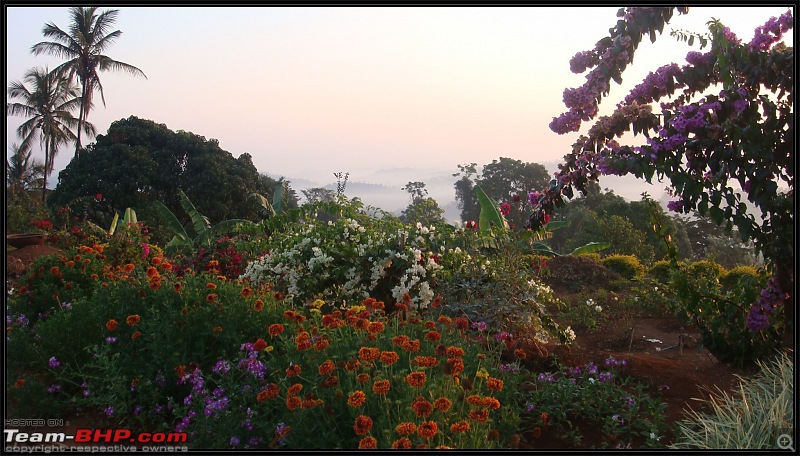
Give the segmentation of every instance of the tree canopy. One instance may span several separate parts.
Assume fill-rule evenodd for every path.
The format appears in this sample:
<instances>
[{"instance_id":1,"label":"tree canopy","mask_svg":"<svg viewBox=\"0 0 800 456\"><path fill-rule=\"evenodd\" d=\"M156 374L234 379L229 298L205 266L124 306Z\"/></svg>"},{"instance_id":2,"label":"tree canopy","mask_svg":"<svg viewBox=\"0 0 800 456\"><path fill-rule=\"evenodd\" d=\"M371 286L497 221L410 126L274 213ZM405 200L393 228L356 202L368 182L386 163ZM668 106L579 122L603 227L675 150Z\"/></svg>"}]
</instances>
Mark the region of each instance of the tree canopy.
<instances>
[{"instance_id":1,"label":"tree canopy","mask_svg":"<svg viewBox=\"0 0 800 456\"><path fill-rule=\"evenodd\" d=\"M112 123L106 135L98 135L96 143L91 144L60 173L58 185L52 194L52 205L67 205L81 197L103 195L100 200L108 215L129 207L136 208L141 220L150 220L156 215L151 212L154 201L162 201L173 213L182 213L177 189L183 190L200 212L214 222L235 218L258 220L258 215L247 198L249 193L256 192L270 198L278 181L258 173L249 154L245 153L236 158L230 153L220 148L217 141L184 131L173 132L164 125L132 116ZM297 206L296 195L290 205Z\"/></svg>"}]
</instances>

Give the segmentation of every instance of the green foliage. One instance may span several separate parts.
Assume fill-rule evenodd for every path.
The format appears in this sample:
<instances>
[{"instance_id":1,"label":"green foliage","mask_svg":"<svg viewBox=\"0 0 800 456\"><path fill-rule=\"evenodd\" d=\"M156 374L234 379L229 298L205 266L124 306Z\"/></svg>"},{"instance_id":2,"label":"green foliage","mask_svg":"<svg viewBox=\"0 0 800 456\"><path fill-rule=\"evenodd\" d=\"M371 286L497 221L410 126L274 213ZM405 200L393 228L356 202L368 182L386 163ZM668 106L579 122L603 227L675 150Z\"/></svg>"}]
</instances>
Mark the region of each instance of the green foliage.
<instances>
[{"instance_id":1,"label":"green foliage","mask_svg":"<svg viewBox=\"0 0 800 456\"><path fill-rule=\"evenodd\" d=\"M673 268L672 263L668 260L660 260L656 262L648 269L647 274L653 279L659 283L664 284L668 284L671 279L671 275Z\"/></svg>"},{"instance_id":2,"label":"green foliage","mask_svg":"<svg viewBox=\"0 0 800 456\"><path fill-rule=\"evenodd\" d=\"M734 395L719 390L703 402L712 412L708 413L691 410L686 413L686 418L678 423L678 433L676 441L670 445L670 449L768 449L772 450L785 449L777 438L783 434L792 435L794 419L794 387L795 383L793 362L787 353L780 353L768 362L758 361L759 373L751 378L739 377L740 382L738 390Z\"/></svg>"},{"instance_id":3,"label":"green foliage","mask_svg":"<svg viewBox=\"0 0 800 456\"><path fill-rule=\"evenodd\" d=\"M590 429L601 429L605 438L597 444L602 448L624 448L634 443L646 447L655 447L668 429L665 413L666 404L649 396L642 385L633 383L627 373L629 362L609 357L599 365L591 361L582 366L573 367L558 365L554 372L541 372L526 390L526 412L523 416L523 423L533 430L534 436L555 437L562 441L568 448L578 447L582 442L583 432Z\"/></svg>"},{"instance_id":4,"label":"green foliage","mask_svg":"<svg viewBox=\"0 0 800 456\"><path fill-rule=\"evenodd\" d=\"M619 274L626 279L637 279L644 275L645 268L636 256L632 255L623 255L617 254L605 257L601 261L606 268Z\"/></svg>"},{"instance_id":5,"label":"green foliage","mask_svg":"<svg viewBox=\"0 0 800 456\"><path fill-rule=\"evenodd\" d=\"M733 287L746 276L752 279L755 279L762 276L757 269L751 266L737 266L723 273L720 278L720 284L724 287Z\"/></svg>"},{"instance_id":6,"label":"green foliage","mask_svg":"<svg viewBox=\"0 0 800 456\"><path fill-rule=\"evenodd\" d=\"M65 205L79 197L102 194L111 214L127 207L136 207L142 220L155 220L154 201L160 201L175 214L183 208L177 190L182 189L201 213L206 215L212 224L223 220L240 218L258 222L261 218L248 199L248 194L256 192L272 199L277 182L258 173L249 154L243 154L236 158L219 147L218 141L186 132L169 130L165 125L133 117L112 122L106 135L98 135L96 143L90 145L61 172L58 185L51 196L52 204ZM295 204L290 188L285 195L288 208ZM105 227L107 220L91 220Z\"/></svg>"},{"instance_id":7,"label":"green foliage","mask_svg":"<svg viewBox=\"0 0 800 456\"><path fill-rule=\"evenodd\" d=\"M672 311L687 322L691 322L701 330L703 346L723 362L728 362L738 367L748 366L760 358L773 352L779 345L779 335L785 323L782 315L776 315L767 328L761 331L752 331L747 327L748 315L751 305L756 302L767 281L764 275L754 276L747 274L740 274L737 282L726 287L721 286L720 279L725 272L724 268L713 262L705 260L678 267L672 277L671 287L676 293Z\"/></svg>"},{"instance_id":8,"label":"green foliage","mask_svg":"<svg viewBox=\"0 0 800 456\"><path fill-rule=\"evenodd\" d=\"M603 307L591 298L585 299L579 298L571 302L566 302L561 300L559 305L557 305L559 319L567 323L576 329L585 330L592 332L597 330L599 325L603 323L607 317L607 314L603 312Z\"/></svg>"},{"instance_id":9,"label":"green foliage","mask_svg":"<svg viewBox=\"0 0 800 456\"><path fill-rule=\"evenodd\" d=\"M237 219L225 220L212 227L208 218L200 213L183 191L179 189L178 194L183 208L192 223L193 231L187 231L175 215L160 201L155 201L156 211L160 217L175 234L166 247L168 253L186 253L194 247L211 247L212 239L219 236L244 229L255 227L254 223L244 219Z\"/></svg>"}]
</instances>

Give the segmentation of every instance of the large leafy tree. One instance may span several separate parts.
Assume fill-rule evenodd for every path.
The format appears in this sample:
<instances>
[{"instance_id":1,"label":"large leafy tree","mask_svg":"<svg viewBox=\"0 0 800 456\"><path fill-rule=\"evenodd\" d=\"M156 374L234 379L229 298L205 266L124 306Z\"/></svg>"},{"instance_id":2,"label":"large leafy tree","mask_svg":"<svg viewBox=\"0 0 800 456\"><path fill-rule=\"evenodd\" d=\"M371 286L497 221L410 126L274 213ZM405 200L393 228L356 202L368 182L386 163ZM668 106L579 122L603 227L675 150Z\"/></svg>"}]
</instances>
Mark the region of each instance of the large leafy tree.
<instances>
[{"instance_id":1,"label":"large leafy tree","mask_svg":"<svg viewBox=\"0 0 800 456\"><path fill-rule=\"evenodd\" d=\"M154 201L161 201L174 214L184 214L177 190L185 192L199 212L207 216L212 224L228 219L240 218L257 221L261 218L247 197L251 193L259 193L271 200L274 190L274 180L266 179L258 173L249 154L243 154L236 158L220 148L217 141L184 131L173 132L164 125L132 116L112 123L106 135L98 135L96 143L87 146L84 153L72 160L59 175L59 182L51 197L51 203L65 205L85 197L100 194L109 216L128 207L135 208L140 220L150 221L158 220L153 212ZM286 207L297 206L295 200Z\"/></svg>"},{"instance_id":2,"label":"large leafy tree","mask_svg":"<svg viewBox=\"0 0 800 456\"><path fill-rule=\"evenodd\" d=\"M99 72L108 70L123 71L135 76L146 76L143 71L132 65L115 60L104 54L108 47L123 34L120 30L109 31L118 17L119 10L107 10L99 13L97 7L70 7L71 22L66 32L52 22L45 25L42 31L44 37L54 40L37 43L30 50L35 55L50 54L67 60L52 71L61 74L66 74L71 79L76 76L81 85L79 122L82 126L87 121L88 115L93 106L93 92L98 91L105 107L103 87L100 80ZM78 156L81 146L81 129L78 129L76 140L76 156Z\"/></svg>"},{"instance_id":3,"label":"large leafy tree","mask_svg":"<svg viewBox=\"0 0 800 456\"><path fill-rule=\"evenodd\" d=\"M67 78L62 75L37 67L27 71L22 82L14 81L9 84L7 92L11 100L18 100L7 103L7 115L21 116L28 118L17 128L17 133L22 139L22 148L30 148L37 138L44 152L44 180L42 188L42 201L46 200L47 191L46 186L47 177L52 173L54 158L60 146L74 139L75 135L72 130L81 126L72 113L80 104L79 93ZM94 133L94 127L89 123L84 123L82 127L88 133Z\"/></svg>"},{"instance_id":4,"label":"large leafy tree","mask_svg":"<svg viewBox=\"0 0 800 456\"><path fill-rule=\"evenodd\" d=\"M699 43L701 51L688 51L685 65L670 64L655 70L630 92L611 115L600 117L585 135L579 137L547 190L539 197L529 223L536 229L565 198L573 198L574 189L584 193L586 182L604 174L632 174L649 182L656 175L670 180L674 199L668 207L677 212L696 211L731 229L736 226L744 242L751 238L774 275L751 310L748 324L754 331L769 327L769 317L782 302L787 323L793 323L794 312L791 297L794 286L794 82L794 51L780 40L794 26L791 10L757 28L750 42L743 42L717 19L708 22L708 34L677 32L673 35L691 45ZM596 118L601 99L608 95L611 79L620 84L622 71L633 61L634 53L644 34L654 41L676 9L685 14L689 8L647 7L620 9L616 26L590 50L576 54L570 63L573 72L582 73L591 67L585 86L564 90L564 102L569 110L553 120L550 128L559 135L578 131L582 122ZM646 145L625 146L616 140L629 132L646 135ZM751 214L736 187L741 188L749 201L763 214L759 221ZM657 102L661 112L653 112Z\"/></svg>"}]
</instances>

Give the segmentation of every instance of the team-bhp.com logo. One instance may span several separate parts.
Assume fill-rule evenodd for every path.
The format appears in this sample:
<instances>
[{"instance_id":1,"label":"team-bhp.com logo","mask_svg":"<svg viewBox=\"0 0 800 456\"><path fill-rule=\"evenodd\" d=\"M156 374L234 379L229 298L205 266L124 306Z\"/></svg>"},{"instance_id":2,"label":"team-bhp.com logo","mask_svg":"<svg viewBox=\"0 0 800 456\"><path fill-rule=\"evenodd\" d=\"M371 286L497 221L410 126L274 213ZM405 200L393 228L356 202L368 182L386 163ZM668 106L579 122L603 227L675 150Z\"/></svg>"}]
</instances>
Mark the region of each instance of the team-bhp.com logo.
<instances>
[{"instance_id":1,"label":"team-bhp.com logo","mask_svg":"<svg viewBox=\"0 0 800 456\"><path fill-rule=\"evenodd\" d=\"M178 444L187 442L187 434L180 432L133 433L128 429L96 429L80 428L75 430L74 434L69 434L62 432L22 432L18 429L4 429L5 443L20 443L24 444L37 443L65 443L69 442L80 443L145 443Z\"/></svg>"}]
</instances>

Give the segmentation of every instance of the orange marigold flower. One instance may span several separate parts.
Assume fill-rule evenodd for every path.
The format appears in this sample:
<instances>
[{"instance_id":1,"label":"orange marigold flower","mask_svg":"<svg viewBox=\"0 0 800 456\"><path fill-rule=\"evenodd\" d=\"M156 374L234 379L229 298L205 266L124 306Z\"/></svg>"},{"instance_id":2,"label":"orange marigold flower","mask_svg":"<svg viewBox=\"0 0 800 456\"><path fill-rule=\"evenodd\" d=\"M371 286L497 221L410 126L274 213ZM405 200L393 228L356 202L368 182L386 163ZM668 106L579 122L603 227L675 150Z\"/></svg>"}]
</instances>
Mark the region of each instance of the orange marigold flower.
<instances>
[{"instance_id":1,"label":"orange marigold flower","mask_svg":"<svg viewBox=\"0 0 800 456\"><path fill-rule=\"evenodd\" d=\"M345 365L345 369L348 371L356 371L360 367L360 363L359 360L355 359L351 359L350 361L349 359Z\"/></svg>"},{"instance_id":2,"label":"orange marigold flower","mask_svg":"<svg viewBox=\"0 0 800 456\"><path fill-rule=\"evenodd\" d=\"M244 287L241 291L240 296L245 299L252 295L253 292L251 288L247 287Z\"/></svg>"},{"instance_id":3,"label":"orange marigold flower","mask_svg":"<svg viewBox=\"0 0 800 456\"><path fill-rule=\"evenodd\" d=\"M91 278L94 280L96 280L100 277L95 273L94 272L91 276Z\"/></svg>"},{"instance_id":4,"label":"orange marigold flower","mask_svg":"<svg viewBox=\"0 0 800 456\"><path fill-rule=\"evenodd\" d=\"M411 364L416 366L427 367L436 367L439 363L438 359L433 356L417 356L411 360Z\"/></svg>"},{"instance_id":5,"label":"orange marigold flower","mask_svg":"<svg viewBox=\"0 0 800 456\"><path fill-rule=\"evenodd\" d=\"M217 288L217 285L213 283L209 282L206 285L207 288L213 290Z\"/></svg>"},{"instance_id":6,"label":"orange marigold flower","mask_svg":"<svg viewBox=\"0 0 800 456\"><path fill-rule=\"evenodd\" d=\"M433 342L437 342L437 341L441 340L441 334L437 331L430 331L426 334L425 338Z\"/></svg>"},{"instance_id":7,"label":"orange marigold flower","mask_svg":"<svg viewBox=\"0 0 800 456\"><path fill-rule=\"evenodd\" d=\"M279 291L276 291L273 296L276 300L280 301L284 300L285 296L284 294Z\"/></svg>"},{"instance_id":8,"label":"orange marigold flower","mask_svg":"<svg viewBox=\"0 0 800 456\"><path fill-rule=\"evenodd\" d=\"M376 449L377 447L377 441L374 437L370 436L367 436L360 440L358 447L360 449Z\"/></svg>"},{"instance_id":9,"label":"orange marigold flower","mask_svg":"<svg viewBox=\"0 0 800 456\"><path fill-rule=\"evenodd\" d=\"M185 375L186 366L184 365L180 365L176 367L175 372L178 378L180 379L184 377Z\"/></svg>"},{"instance_id":10,"label":"orange marigold flower","mask_svg":"<svg viewBox=\"0 0 800 456\"><path fill-rule=\"evenodd\" d=\"M402 347L405 351L410 352L412 352L419 351L420 347L420 341L417 339L413 339L415 340L410 340Z\"/></svg>"},{"instance_id":11,"label":"orange marigold flower","mask_svg":"<svg viewBox=\"0 0 800 456\"><path fill-rule=\"evenodd\" d=\"M338 377L334 375L332 375L324 380L321 384L322 387L334 387L338 385Z\"/></svg>"},{"instance_id":12,"label":"orange marigold flower","mask_svg":"<svg viewBox=\"0 0 800 456\"><path fill-rule=\"evenodd\" d=\"M504 382L500 379L489 377L487 380L487 388L490 390L499 391L497 392L502 391L504 386Z\"/></svg>"},{"instance_id":13,"label":"orange marigold flower","mask_svg":"<svg viewBox=\"0 0 800 456\"><path fill-rule=\"evenodd\" d=\"M465 432L469 431L470 427L469 423L467 421L463 420L452 424L450 427L451 432Z\"/></svg>"},{"instance_id":14,"label":"orange marigold flower","mask_svg":"<svg viewBox=\"0 0 800 456\"><path fill-rule=\"evenodd\" d=\"M494 441L495 441L499 440L500 434L499 436L499 431L496 429L492 429L488 432L487 436L487 440Z\"/></svg>"},{"instance_id":15,"label":"orange marigold flower","mask_svg":"<svg viewBox=\"0 0 800 456\"><path fill-rule=\"evenodd\" d=\"M371 429L373 425L373 420L369 416L363 415L359 415L356 419L353 428L357 436L358 435L364 435L368 433Z\"/></svg>"},{"instance_id":16,"label":"orange marigold flower","mask_svg":"<svg viewBox=\"0 0 800 456\"><path fill-rule=\"evenodd\" d=\"M310 341L306 340L303 340L296 342L296 348L298 351L302 351L310 349L312 347L312 343Z\"/></svg>"},{"instance_id":17,"label":"orange marigold flower","mask_svg":"<svg viewBox=\"0 0 800 456\"><path fill-rule=\"evenodd\" d=\"M60 269L56 266L54 266L50 268L51 274L58 276L60 273Z\"/></svg>"},{"instance_id":18,"label":"orange marigold flower","mask_svg":"<svg viewBox=\"0 0 800 456\"><path fill-rule=\"evenodd\" d=\"M432 302L431 305L432 308L438 308L441 304L443 299L442 296L438 295L437 295Z\"/></svg>"},{"instance_id":19,"label":"orange marigold flower","mask_svg":"<svg viewBox=\"0 0 800 456\"><path fill-rule=\"evenodd\" d=\"M75 265L74 261L71 260L67 262L66 265L71 268L75 266Z\"/></svg>"},{"instance_id":20,"label":"orange marigold flower","mask_svg":"<svg viewBox=\"0 0 800 456\"><path fill-rule=\"evenodd\" d=\"M419 396L412 402L411 406L414 411L418 417L428 417L433 410L433 405L421 396Z\"/></svg>"},{"instance_id":21,"label":"orange marigold flower","mask_svg":"<svg viewBox=\"0 0 800 456\"><path fill-rule=\"evenodd\" d=\"M436 323L430 320L426 320L428 321L425 321L424 326L426 329L433 329L436 327Z\"/></svg>"},{"instance_id":22,"label":"orange marigold flower","mask_svg":"<svg viewBox=\"0 0 800 456\"><path fill-rule=\"evenodd\" d=\"M268 399L267 392L266 390L262 390L262 391L258 393L256 398L257 400L257 402L263 402L267 400Z\"/></svg>"},{"instance_id":23,"label":"orange marigold flower","mask_svg":"<svg viewBox=\"0 0 800 456\"><path fill-rule=\"evenodd\" d=\"M484 409L479 409L481 410L471 410L469 413L469 419L479 422L486 422L488 419L488 410Z\"/></svg>"},{"instance_id":24,"label":"orange marigold flower","mask_svg":"<svg viewBox=\"0 0 800 456\"><path fill-rule=\"evenodd\" d=\"M412 443L408 438L404 437L402 437L392 443L392 448L395 449L409 449L412 447Z\"/></svg>"},{"instance_id":25,"label":"orange marigold flower","mask_svg":"<svg viewBox=\"0 0 800 456\"><path fill-rule=\"evenodd\" d=\"M161 263L161 266L163 270L171 270L173 267L174 266L170 263L165 261Z\"/></svg>"},{"instance_id":26,"label":"orange marigold flower","mask_svg":"<svg viewBox=\"0 0 800 456\"><path fill-rule=\"evenodd\" d=\"M402 299L401 303L407 306L411 305L412 299L409 293L407 292L405 293L404 293L401 299Z\"/></svg>"},{"instance_id":27,"label":"orange marigold flower","mask_svg":"<svg viewBox=\"0 0 800 456\"><path fill-rule=\"evenodd\" d=\"M253 350L257 352L263 351L268 345L264 339L260 338L259 337L253 345Z\"/></svg>"},{"instance_id":28,"label":"orange marigold flower","mask_svg":"<svg viewBox=\"0 0 800 456\"><path fill-rule=\"evenodd\" d=\"M458 358L449 358L445 364L444 371L449 375L457 375L464 371L464 364L462 359Z\"/></svg>"},{"instance_id":29,"label":"orange marigold flower","mask_svg":"<svg viewBox=\"0 0 800 456\"><path fill-rule=\"evenodd\" d=\"M413 422L400 422L395 428L396 432L401 435L410 435L416 433L417 427Z\"/></svg>"},{"instance_id":30,"label":"orange marigold flower","mask_svg":"<svg viewBox=\"0 0 800 456\"><path fill-rule=\"evenodd\" d=\"M409 342L410 338L406 335L400 335L392 338L392 343L393 345L402 347Z\"/></svg>"},{"instance_id":31,"label":"orange marigold flower","mask_svg":"<svg viewBox=\"0 0 800 456\"><path fill-rule=\"evenodd\" d=\"M390 389L390 384L389 380L379 380L373 383L373 392L377 395L384 395L388 393Z\"/></svg>"},{"instance_id":32,"label":"orange marigold flower","mask_svg":"<svg viewBox=\"0 0 800 456\"><path fill-rule=\"evenodd\" d=\"M414 448L419 449L428 449L429 447L429 445L422 443L420 443Z\"/></svg>"},{"instance_id":33,"label":"orange marigold flower","mask_svg":"<svg viewBox=\"0 0 800 456\"><path fill-rule=\"evenodd\" d=\"M434 437L438 431L438 427L435 421L425 421L418 426L417 430L417 434L421 437L426 439L430 439Z\"/></svg>"},{"instance_id":34,"label":"orange marigold flower","mask_svg":"<svg viewBox=\"0 0 800 456\"><path fill-rule=\"evenodd\" d=\"M162 257L155 256L151 261L151 264L154 266L158 266L162 261Z\"/></svg>"},{"instance_id":35,"label":"orange marigold flower","mask_svg":"<svg viewBox=\"0 0 800 456\"><path fill-rule=\"evenodd\" d=\"M323 376L329 376L333 372L335 368L335 364L331 360L327 360L319 366L318 369L319 374Z\"/></svg>"},{"instance_id":36,"label":"orange marigold flower","mask_svg":"<svg viewBox=\"0 0 800 456\"><path fill-rule=\"evenodd\" d=\"M136 340L141 337L142 333L141 331L136 331L131 335L131 339L135 341Z\"/></svg>"},{"instance_id":37,"label":"orange marigold flower","mask_svg":"<svg viewBox=\"0 0 800 456\"><path fill-rule=\"evenodd\" d=\"M220 326L215 326L212 331L217 334L223 332L223 328Z\"/></svg>"},{"instance_id":38,"label":"orange marigold flower","mask_svg":"<svg viewBox=\"0 0 800 456\"><path fill-rule=\"evenodd\" d=\"M182 283L180 282L176 282L173 286L174 291L180 293L183 287Z\"/></svg>"},{"instance_id":39,"label":"orange marigold flower","mask_svg":"<svg viewBox=\"0 0 800 456\"><path fill-rule=\"evenodd\" d=\"M498 399L488 396L490 397L484 397L482 403L483 407L485 407L488 409L493 409L495 410L500 408L501 404Z\"/></svg>"},{"instance_id":40,"label":"orange marigold flower","mask_svg":"<svg viewBox=\"0 0 800 456\"><path fill-rule=\"evenodd\" d=\"M384 364L391 365L399 361L399 356L396 352L392 351L382 351L380 355L380 359Z\"/></svg>"},{"instance_id":41,"label":"orange marigold flower","mask_svg":"<svg viewBox=\"0 0 800 456\"><path fill-rule=\"evenodd\" d=\"M15 381L15 388L19 389L20 388L24 387L26 380L21 378Z\"/></svg>"},{"instance_id":42,"label":"orange marigold flower","mask_svg":"<svg viewBox=\"0 0 800 456\"><path fill-rule=\"evenodd\" d=\"M146 271L146 276L149 278L159 275L157 270L155 269L157 268L150 266L152 267L148 267ZM128 264L127 266L126 264L126 270L127 268Z\"/></svg>"},{"instance_id":43,"label":"orange marigold flower","mask_svg":"<svg viewBox=\"0 0 800 456\"><path fill-rule=\"evenodd\" d=\"M358 407L364 404L366 400L366 395L363 391L357 390L349 395L347 401L348 405L352 407Z\"/></svg>"},{"instance_id":44,"label":"orange marigold flower","mask_svg":"<svg viewBox=\"0 0 800 456\"><path fill-rule=\"evenodd\" d=\"M326 349L329 345L330 343L328 339L324 338L320 338L314 343L313 348L318 351L322 351Z\"/></svg>"},{"instance_id":45,"label":"orange marigold flower","mask_svg":"<svg viewBox=\"0 0 800 456\"><path fill-rule=\"evenodd\" d=\"M374 322L370 322L366 328L369 333L373 334L377 334L385 330L384 323L377 321Z\"/></svg>"},{"instance_id":46,"label":"orange marigold flower","mask_svg":"<svg viewBox=\"0 0 800 456\"><path fill-rule=\"evenodd\" d=\"M135 326L136 325L141 321L141 317L137 314L132 314L134 315L129 315L126 319L126 323L131 326Z\"/></svg>"},{"instance_id":47,"label":"orange marigold flower","mask_svg":"<svg viewBox=\"0 0 800 456\"><path fill-rule=\"evenodd\" d=\"M296 409L301 407L302 403L302 401L299 397L291 395L286 397L286 406L288 410L296 410Z\"/></svg>"},{"instance_id":48,"label":"orange marigold flower","mask_svg":"<svg viewBox=\"0 0 800 456\"><path fill-rule=\"evenodd\" d=\"M359 383L365 383L369 381L370 377L368 374L364 373L357 375L356 380Z\"/></svg>"},{"instance_id":49,"label":"orange marigold flower","mask_svg":"<svg viewBox=\"0 0 800 456\"><path fill-rule=\"evenodd\" d=\"M117 320L111 319L106 322L105 326L108 331L113 331L117 328L118 324Z\"/></svg>"},{"instance_id":50,"label":"orange marigold flower","mask_svg":"<svg viewBox=\"0 0 800 456\"><path fill-rule=\"evenodd\" d=\"M484 403L483 402L482 398L478 395L469 395L466 400L470 404L476 406L480 406Z\"/></svg>"},{"instance_id":51,"label":"orange marigold flower","mask_svg":"<svg viewBox=\"0 0 800 456\"><path fill-rule=\"evenodd\" d=\"M301 372L301 368L300 366L296 364L292 364L285 370L287 377L290 377L299 376Z\"/></svg>"},{"instance_id":52,"label":"orange marigold flower","mask_svg":"<svg viewBox=\"0 0 800 456\"><path fill-rule=\"evenodd\" d=\"M463 331L465 331L469 326L469 322L467 318L461 317L456 317L454 321L457 328Z\"/></svg>"},{"instance_id":53,"label":"orange marigold flower","mask_svg":"<svg viewBox=\"0 0 800 456\"><path fill-rule=\"evenodd\" d=\"M155 277L149 281L149 286L151 289L156 290L160 289L162 285L162 283L159 277Z\"/></svg>"},{"instance_id":54,"label":"orange marigold flower","mask_svg":"<svg viewBox=\"0 0 800 456\"><path fill-rule=\"evenodd\" d=\"M452 324L452 320L451 318L444 315L440 315L437 320L439 322L443 324L448 325Z\"/></svg>"},{"instance_id":55,"label":"orange marigold flower","mask_svg":"<svg viewBox=\"0 0 800 456\"><path fill-rule=\"evenodd\" d=\"M261 312L262 311L264 307L264 303L262 300L258 299L257 299L254 304L253 307L254 311L259 312Z\"/></svg>"},{"instance_id":56,"label":"orange marigold flower","mask_svg":"<svg viewBox=\"0 0 800 456\"><path fill-rule=\"evenodd\" d=\"M215 303L217 298L217 294L215 293L211 293L206 296L206 301L210 303Z\"/></svg>"},{"instance_id":57,"label":"orange marigold flower","mask_svg":"<svg viewBox=\"0 0 800 456\"><path fill-rule=\"evenodd\" d=\"M359 349L358 354L359 359L366 361L374 361L379 358L380 354L380 350L377 348L367 347L363 347Z\"/></svg>"},{"instance_id":58,"label":"orange marigold flower","mask_svg":"<svg viewBox=\"0 0 800 456\"><path fill-rule=\"evenodd\" d=\"M287 393L289 395L298 395L303 388L303 384L297 383L292 385L292 386L288 388Z\"/></svg>"},{"instance_id":59,"label":"orange marigold flower","mask_svg":"<svg viewBox=\"0 0 800 456\"><path fill-rule=\"evenodd\" d=\"M285 310L283 314L284 319L291 321L294 321L298 313L293 310Z\"/></svg>"},{"instance_id":60,"label":"orange marigold flower","mask_svg":"<svg viewBox=\"0 0 800 456\"><path fill-rule=\"evenodd\" d=\"M135 269L135 265L130 263L124 265L123 269L125 273L129 274ZM151 275L149 272L149 268L148 270L148 277L152 276Z\"/></svg>"},{"instance_id":61,"label":"orange marigold flower","mask_svg":"<svg viewBox=\"0 0 800 456\"><path fill-rule=\"evenodd\" d=\"M521 349L516 349L514 350L514 354L517 358L521 359L525 359L526 357L527 356L525 351Z\"/></svg>"},{"instance_id":62,"label":"orange marigold flower","mask_svg":"<svg viewBox=\"0 0 800 456\"><path fill-rule=\"evenodd\" d=\"M274 323L276 324L271 324L268 329L268 333L270 336L275 337L279 335L284 332L285 329L283 325L278 323Z\"/></svg>"},{"instance_id":63,"label":"orange marigold flower","mask_svg":"<svg viewBox=\"0 0 800 456\"><path fill-rule=\"evenodd\" d=\"M412 372L406 376L407 383L413 387L421 387L425 384L426 380L426 376L425 372L419 371L415 371L417 372Z\"/></svg>"},{"instance_id":64,"label":"orange marigold flower","mask_svg":"<svg viewBox=\"0 0 800 456\"><path fill-rule=\"evenodd\" d=\"M459 347L451 346L446 349L446 353L449 358L458 358L463 357L464 353L464 350Z\"/></svg>"},{"instance_id":65,"label":"orange marigold flower","mask_svg":"<svg viewBox=\"0 0 800 456\"><path fill-rule=\"evenodd\" d=\"M448 398L442 397L441 397L434 402L434 407L445 412L449 410L449 409L452 405L452 403Z\"/></svg>"}]
</instances>

